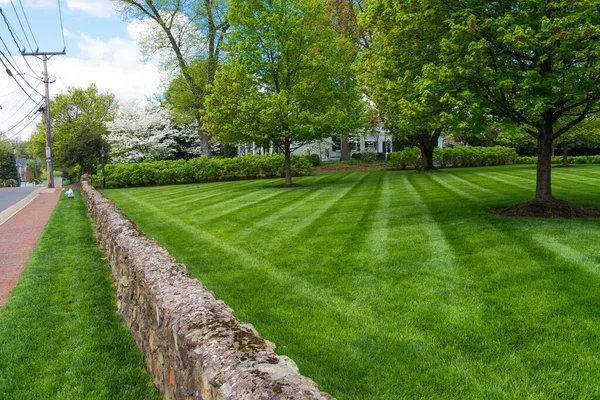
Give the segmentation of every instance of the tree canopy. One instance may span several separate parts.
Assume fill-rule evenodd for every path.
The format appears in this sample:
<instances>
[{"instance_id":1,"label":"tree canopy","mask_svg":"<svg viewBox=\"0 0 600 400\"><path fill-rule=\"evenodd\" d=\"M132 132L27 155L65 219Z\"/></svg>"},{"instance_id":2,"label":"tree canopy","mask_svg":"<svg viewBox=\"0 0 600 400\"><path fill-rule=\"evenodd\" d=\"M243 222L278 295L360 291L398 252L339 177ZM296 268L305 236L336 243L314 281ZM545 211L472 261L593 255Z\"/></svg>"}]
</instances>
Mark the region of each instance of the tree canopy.
<instances>
[{"instance_id":1,"label":"tree canopy","mask_svg":"<svg viewBox=\"0 0 600 400\"><path fill-rule=\"evenodd\" d=\"M542 2L462 0L419 0L421 4L442 16L448 29L448 35L440 41L440 57L446 70L454 76L463 78L469 85L469 98L458 99L478 105L483 112L511 121L536 139L538 144L538 157L536 201L552 201L550 160L553 142L585 119L588 115L600 111L600 7L596 0Z\"/></svg>"},{"instance_id":2,"label":"tree canopy","mask_svg":"<svg viewBox=\"0 0 600 400\"><path fill-rule=\"evenodd\" d=\"M92 172L94 167L99 160L99 150L103 143L102 138L106 133L106 123L112 120L117 107L114 95L110 93L100 93L95 84L91 84L87 89L69 87L66 94L57 94L50 102L54 164L57 166L70 167L77 165L81 165L85 172ZM42 120L31 138L32 146L37 156L45 158L45 124Z\"/></svg>"},{"instance_id":3,"label":"tree canopy","mask_svg":"<svg viewBox=\"0 0 600 400\"><path fill-rule=\"evenodd\" d=\"M336 33L331 9L324 2L317 0L292 0L284 2L265 0L231 0L228 19L232 25L232 31L228 39L229 63L218 72L213 91L207 101L207 110L204 120L207 131L226 142L253 142L267 146L272 144L286 155L286 184L291 186L290 156L293 147L361 126L363 120L350 114L350 110L359 110L360 94L354 88L350 71L354 55L350 42Z\"/></svg>"},{"instance_id":4,"label":"tree canopy","mask_svg":"<svg viewBox=\"0 0 600 400\"><path fill-rule=\"evenodd\" d=\"M222 47L225 36L230 26L226 18L227 6L226 0L206 0L202 1L184 0L116 0L121 12L128 18L152 21L154 30L149 36L142 41L142 49L147 56L158 52L164 54L163 64L167 70L180 77L170 91L174 101L171 105L180 115L184 113L196 120L203 151L207 158L211 157L210 137L203 128L201 121L201 114L204 108L204 101L209 85L213 82L222 54ZM184 97L187 104L177 101Z\"/></svg>"},{"instance_id":5,"label":"tree canopy","mask_svg":"<svg viewBox=\"0 0 600 400\"><path fill-rule=\"evenodd\" d=\"M120 108L113 121L108 124L109 134L105 137L111 148L110 159L115 162L134 162L149 161L176 158L188 158L192 155L200 155L200 146L199 139L195 133L193 128L185 125L176 125L171 119L169 110L157 103L151 103L143 107L136 103L130 103L124 105Z\"/></svg>"}]
</instances>

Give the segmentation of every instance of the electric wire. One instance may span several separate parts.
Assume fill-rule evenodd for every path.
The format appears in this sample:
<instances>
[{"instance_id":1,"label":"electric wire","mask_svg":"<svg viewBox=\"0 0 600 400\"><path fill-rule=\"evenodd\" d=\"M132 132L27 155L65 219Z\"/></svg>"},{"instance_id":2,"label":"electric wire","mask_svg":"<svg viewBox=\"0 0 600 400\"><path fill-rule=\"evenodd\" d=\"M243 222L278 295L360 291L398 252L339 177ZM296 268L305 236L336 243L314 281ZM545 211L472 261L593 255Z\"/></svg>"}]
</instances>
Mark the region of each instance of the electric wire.
<instances>
[{"instance_id":1,"label":"electric wire","mask_svg":"<svg viewBox=\"0 0 600 400\"><path fill-rule=\"evenodd\" d=\"M16 8L14 4L13 0L10 0L10 2L17 18L17 20L25 37L25 39L30 48L33 50L33 46L31 46L31 44L27 35Z\"/></svg>"},{"instance_id":2,"label":"electric wire","mask_svg":"<svg viewBox=\"0 0 600 400\"><path fill-rule=\"evenodd\" d=\"M59 13L61 28L61 32L63 43L63 51L66 51L66 45L64 33L63 22L61 7L61 3L60 0L57 0L58 5Z\"/></svg>"},{"instance_id":3,"label":"electric wire","mask_svg":"<svg viewBox=\"0 0 600 400\"><path fill-rule=\"evenodd\" d=\"M24 75L21 71L16 65L16 63L13 65L8 57L0 50L0 54L5 57L7 61L11 67L15 72L18 75L26 82L29 87L32 87L29 83L24 77L23 75ZM9 54L10 54L10 50L9 50L7 45L1 36L0 37L0 41ZM26 63L32 71L35 75L36 73L37 72L33 70L27 61L25 57L22 58L24 58ZM38 94L43 96L42 94L38 92Z\"/></svg>"},{"instance_id":4,"label":"electric wire","mask_svg":"<svg viewBox=\"0 0 600 400\"><path fill-rule=\"evenodd\" d=\"M39 45L38 45L37 41L33 32L26 13L23 6L22 0L18 0L23 14L28 27L31 34L31 36L38 49L39 49Z\"/></svg>"},{"instance_id":5,"label":"electric wire","mask_svg":"<svg viewBox=\"0 0 600 400\"><path fill-rule=\"evenodd\" d=\"M7 122L13 117L27 104L28 99L29 98L25 97L23 103L8 117L3 121L1 123L0 121L0 125L5 123ZM41 83L40 81L36 87L37 88ZM33 95L33 92L32 93Z\"/></svg>"},{"instance_id":6,"label":"electric wire","mask_svg":"<svg viewBox=\"0 0 600 400\"><path fill-rule=\"evenodd\" d=\"M5 141L6 140L9 140L17 136L27 128L34 122L36 122L36 118L32 116L32 112L30 112L27 117L28 119L29 117L30 121L20 129L16 132L14 133L10 136L6 137Z\"/></svg>"},{"instance_id":7,"label":"electric wire","mask_svg":"<svg viewBox=\"0 0 600 400\"><path fill-rule=\"evenodd\" d=\"M21 125L21 123L27 119L30 119L34 112L38 112L40 107L41 107L42 102L40 102L33 108L18 122L9 129L2 132L6 134L12 131ZM30 125L33 120L33 119L22 129L17 132L20 133L26 126ZM12 137L16 136L16 134L12 136Z\"/></svg>"},{"instance_id":8,"label":"electric wire","mask_svg":"<svg viewBox=\"0 0 600 400\"><path fill-rule=\"evenodd\" d=\"M0 13L2 16L4 21L8 28L10 34L17 47L22 56L25 49L25 47L18 37L14 31L14 30L8 21L8 20L1 7L0 8ZM37 73L36 72L31 66L25 57L24 55L23 57L25 61L25 62L30 69L35 75ZM10 54L11 53L3 39L2 38L2 42L7 50L8 54ZM20 41L22 48L23 46L23 50L21 50L21 48L19 44Z\"/></svg>"},{"instance_id":9,"label":"electric wire","mask_svg":"<svg viewBox=\"0 0 600 400\"><path fill-rule=\"evenodd\" d=\"M9 32L11 35L19 51L21 51L21 47L22 47L24 51L25 47L21 41L21 44L19 45L20 40L17 40L17 38L13 29L5 15L1 7L0 8L0 13L2 16L4 21L8 28Z\"/></svg>"},{"instance_id":10,"label":"electric wire","mask_svg":"<svg viewBox=\"0 0 600 400\"><path fill-rule=\"evenodd\" d=\"M25 77L23 73L14 65L11 63L9 58L0 50L0 55L4 57L10 66L15 70L17 75L32 89L38 94L41 96L45 96L41 93L37 91L29 82ZM8 74L16 81L16 79L12 71ZM3 61L2 60L2 64L6 67L8 73L9 69Z\"/></svg>"},{"instance_id":11,"label":"electric wire","mask_svg":"<svg viewBox=\"0 0 600 400\"><path fill-rule=\"evenodd\" d=\"M26 93L29 98L32 101L37 104L37 101L34 100L21 85L16 78L15 79L14 75L11 76L24 93ZM8 68L2 59L3 58L0 58L0 62L8 71Z\"/></svg>"},{"instance_id":12,"label":"electric wire","mask_svg":"<svg viewBox=\"0 0 600 400\"><path fill-rule=\"evenodd\" d=\"M3 98L14 94L20 91L20 89L17 89L13 91L6 94L0 95L0 98Z\"/></svg>"}]
</instances>

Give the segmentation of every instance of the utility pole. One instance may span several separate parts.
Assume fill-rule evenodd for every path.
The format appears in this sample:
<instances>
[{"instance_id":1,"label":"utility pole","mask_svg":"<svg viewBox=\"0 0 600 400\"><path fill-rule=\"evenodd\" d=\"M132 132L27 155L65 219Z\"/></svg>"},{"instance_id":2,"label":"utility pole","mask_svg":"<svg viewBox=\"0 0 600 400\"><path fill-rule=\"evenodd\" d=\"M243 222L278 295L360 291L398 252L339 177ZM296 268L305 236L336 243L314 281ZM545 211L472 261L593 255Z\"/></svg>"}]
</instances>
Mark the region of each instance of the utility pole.
<instances>
[{"instance_id":1,"label":"utility pole","mask_svg":"<svg viewBox=\"0 0 600 400\"><path fill-rule=\"evenodd\" d=\"M40 57L43 62L44 72L43 80L45 85L45 105L44 109L45 113L46 131L46 158L47 168L48 188L54 188L53 164L52 153L51 123L50 116L50 107L49 84L50 84L47 63L50 57L54 55L65 55L65 49L61 52L39 52L39 51L28 53L24 52L20 53L24 56L33 56Z\"/></svg>"}]
</instances>

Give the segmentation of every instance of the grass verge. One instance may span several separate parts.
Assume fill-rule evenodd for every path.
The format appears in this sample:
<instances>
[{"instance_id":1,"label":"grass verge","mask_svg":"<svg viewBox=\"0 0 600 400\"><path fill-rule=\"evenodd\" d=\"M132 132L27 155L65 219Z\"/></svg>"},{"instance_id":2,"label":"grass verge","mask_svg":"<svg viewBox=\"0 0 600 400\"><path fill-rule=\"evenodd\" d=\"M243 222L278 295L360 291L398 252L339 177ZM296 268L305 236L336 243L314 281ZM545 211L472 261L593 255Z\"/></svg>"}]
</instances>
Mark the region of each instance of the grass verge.
<instances>
[{"instance_id":1,"label":"grass verge","mask_svg":"<svg viewBox=\"0 0 600 400\"><path fill-rule=\"evenodd\" d=\"M61 198L38 242L35 250L8 302L0 312L0 399L160 399L146 368L143 358L128 330L116 312L116 296L109 269L101 249L96 243L91 223L80 194L77 190L75 200Z\"/></svg>"},{"instance_id":2,"label":"grass verge","mask_svg":"<svg viewBox=\"0 0 600 400\"><path fill-rule=\"evenodd\" d=\"M599 220L536 220L489 215L485 211L533 199L535 185L535 166L456 169L427 173L408 171L367 171L326 174L294 179L304 187L293 189L273 189L281 180L113 190L105 192L149 235L157 239L200 280L233 308L240 319L254 324L261 334L278 345L278 352L294 358L301 371L338 399L561 399L600 398L600 264ZM600 166L587 166L553 171L553 185L556 197L588 207L600 207Z\"/></svg>"}]
</instances>

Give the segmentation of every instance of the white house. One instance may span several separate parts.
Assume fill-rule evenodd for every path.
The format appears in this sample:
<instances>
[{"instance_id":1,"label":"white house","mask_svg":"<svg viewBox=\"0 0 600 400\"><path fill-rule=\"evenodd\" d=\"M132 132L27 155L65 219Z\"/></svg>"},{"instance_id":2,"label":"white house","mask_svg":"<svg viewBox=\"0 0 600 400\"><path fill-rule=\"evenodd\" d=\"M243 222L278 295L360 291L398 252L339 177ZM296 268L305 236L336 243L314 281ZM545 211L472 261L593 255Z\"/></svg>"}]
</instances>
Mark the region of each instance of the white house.
<instances>
[{"instance_id":1,"label":"white house","mask_svg":"<svg viewBox=\"0 0 600 400\"><path fill-rule=\"evenodd\" d=\"M387 154L393 151L392 142L392 137L385 134L382 128L375 132L365 135L351 135L349 140L350 144L350 154L371 151L377 153L383 153ZM296 148L293 153L298 155L315 154L319 154L322 161L336 160L340 160L341 154L342 135L337 135L324 140L306 144ZM239 144L238 149L238 155L255 154L272 154L274 151L273 147L265 148L253 144L249 145Z\"/></svg>"}]
</instances>

